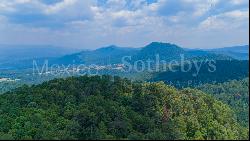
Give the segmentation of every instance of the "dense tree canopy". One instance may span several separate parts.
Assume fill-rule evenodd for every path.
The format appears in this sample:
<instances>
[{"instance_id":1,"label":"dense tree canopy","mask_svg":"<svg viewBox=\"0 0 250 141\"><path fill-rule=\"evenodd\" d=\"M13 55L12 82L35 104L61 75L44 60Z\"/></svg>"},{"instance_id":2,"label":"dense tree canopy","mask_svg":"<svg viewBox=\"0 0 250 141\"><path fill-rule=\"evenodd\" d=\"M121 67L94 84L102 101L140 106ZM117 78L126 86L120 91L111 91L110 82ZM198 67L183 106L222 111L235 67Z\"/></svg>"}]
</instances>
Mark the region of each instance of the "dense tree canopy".
<instances>
[{"instance_id":1,"label":"dense tree canopy","mask_svg":"<svg viewBox=\"0 0 250 141\"><path fill-rule=\"evenodd\" d=\"M0 139L248 139L248 129L240 125L237 121L234 112L228 106L208 95L200 91L191 89L177 90L162 83L135 83L128 80L117 77L103 76L95 76L91 77L83 76L81 77L73 77L65 79L57 79L38 85L30 86L24 86L13 91L0 95Z\"/></svg>"},{"instance_id":2,"label":"dense tree canopy","mask_svg":"<svg viewBox=\"0 0 250 141\"><path fill-rule=\"evenodd\" d=\"M198 62L198 64L202 66L199 70L199 72L195 66L194 61L190 70L188 71L183 71L182 68L187 68L189 67L185 65L181 66L178 66L174 69L177 71L170 71L158 72L154 74L152 78L148 79L151 81L157 82L158 81L164 81L167 85L172 85L178 88L189 87L195 87L208 83L214 83L214 84L226 82L232 80L238 80L243 79L247 77L249 77L249 61L227 60L217 60L214 65L215 65L215 70L210 71L211 69L209 62Z\"/></svg>"},{"instance_id":3,"label":"dense tree canopy","mask_svg":"<svg viewBox=\"0 0 250 141\"><path fill-rule=\"evenodd\" d=\"M224 103L229 105L235 112L237 115L237 119L243 126L248 127L249 127L249 78L244 79L238 81L234 80L232 81L219 84L215 85L209 84L207 84L199 87L197 88L211 95L217 99L224 102Z\"/></svg>"}]
</instances>

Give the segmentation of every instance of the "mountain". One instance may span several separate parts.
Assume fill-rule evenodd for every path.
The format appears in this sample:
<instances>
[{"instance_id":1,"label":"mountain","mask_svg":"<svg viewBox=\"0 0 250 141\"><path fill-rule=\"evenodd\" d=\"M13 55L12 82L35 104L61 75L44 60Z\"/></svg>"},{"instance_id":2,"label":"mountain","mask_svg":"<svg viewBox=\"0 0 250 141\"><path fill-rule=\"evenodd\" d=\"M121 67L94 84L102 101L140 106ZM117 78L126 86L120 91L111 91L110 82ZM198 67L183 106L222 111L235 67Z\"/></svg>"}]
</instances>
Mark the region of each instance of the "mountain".
<instances>
[{"instance_id":1,"label":"mountain","mask_svg":"<svg viewBox=\"0 0 250 141\"><path fill-rule=\"evenodd\" d=\"M241 140L248 139L248 129L240 125L236 120L234 111L227 105L200 91L192 89L187 89L179 90L161 83L137 83L117 77L103 76L95 76L91 77L84 76L80 77L72 77L65 79L57 79L38 85L28 86L24 86L13 91L0 95L0 139L17 140L40 140L44 139L65 140L128 140L228 140L232 139Z\"/></svg>"},{"instance_id":2,"label":"mountain","mask_svg":"<svg viewBox=\"0 0 250 141\"><path fill-rule=\"evenodd\" d=\"M206 59L211 59L220 60L229 59L231 58L225 55L219 55L209 52L201 50L186 50L186 49L174 44L169 43L153 42L152 43L148 45L141 49L141 51L137 54L135 58L138 60L147 60L149 59L154 60L156 57L156 55L159 55L159 59L168 62L174 60L180 60L182 55L187 59L201 59L199 60Z\"/></svg>"},{"instance_id":3,"label":"mountain","mask_svg":"<svg viewBox=\"0 0 250 141\"><path fill-rule=\"evenodd\" d=\"M221 54L233 57L234 58L240 60L249 60L249 45L244 45L246 46L241 46L227 47L223 48L211 49L207 50L207 51L218 54Z\"/></svg>"},{"instance_id":4,"label":"mountain","mask_svg":"<svg viewBox=\"0 0 250 141\"><path fill-rule=\"evenodd\" d=\"M68 55L58 58L55 60L54 61L60 64L73 64L71 63L80 64L85 64L89 65L93 64L104 65L120 63L122 57L125 56L131 56L137 53L138 51L138 49L134 48L118 47L113 45L111 46L105 47L91 51L85 51L69 55Z\"/></svg>"},{"instance_id":5,"label":"mountain","mask_svg":"<svg viewBox=\"0 0 250 141\"><path fill-rule=\"evenodd\" d=\"M176 45L168 43L153 42L148 45L142 48L133 58L136 60L146 60L150 59L151 60L155 60L157 54L159 56L161 60L170 61L172 60L180 57L180 54L184 54L185 52L182 48Z\"/></svg>"},{"instance_id":6,"label":"mountain","mask_svg":"<svg viewBox=\"0 0 250 141\"><path fill-rule=\"evenodd\" d=\"M209 52L199 50L187 51L177 45L168 43L153 42L148 45L144 47L140 48L128 48L113 46L106 47L102 48L92 51L85 51L78 53L64 56L55 60L55 62L63 64L70 64L74 63L79 64L83 63L84 64L95 64L99 65L108 64L113 64L122 63L122 58L127 56L131 57L129 61L127 62L134 62L139 60L144 61L151 60L155 61L157 56L159 56L159 59L168 62L174 60L180 60L182 55L188 59L201 59L199 60L205 59L226 60L231 59L230 57L223 55L219 55Z\"/></svg>"},{"instance_id":7,"label":"mountain","mask_svg":"<svg viewBox=\"0 0 250 141\"><path fill-rule=\"evenodd\" d=\"M194 60L208 60L206 59L213 60L229 60L233 58L225 55L215 54L210 51L196 50L187 50L176 45L168 43L153 42L148 45L144 47L140 48L136 48L118 47L113 45L94 50L87 50L76 53L71 54L67 52L67 55L63 55L67 50L60 51L56 48L49 47L39 51L39 48L28 50L28 51L24 49L23 53L18 52L18 50L15 50L16 54L22 57L17 58L23 58L19 61L21 59L14 60L10 58L16 55L14 54L9 55L9 59L7 60L13 60L10 62L5 62L0 60L0 68L4 66L6 68L23 68L32 67L33 60L35 56L37 62L44 62L44 60L48 59L50 64L61 64L65 65L74 64L97 65L106 65L119 64L123 63L123 58L127 57L127 62L133 63L137 61L146 61L150 60L156 62L157 57L159 56L160 61L164 61L167 63L174 60L179 62L183 55L185 59Z\"/></svg>"}]
</instances>

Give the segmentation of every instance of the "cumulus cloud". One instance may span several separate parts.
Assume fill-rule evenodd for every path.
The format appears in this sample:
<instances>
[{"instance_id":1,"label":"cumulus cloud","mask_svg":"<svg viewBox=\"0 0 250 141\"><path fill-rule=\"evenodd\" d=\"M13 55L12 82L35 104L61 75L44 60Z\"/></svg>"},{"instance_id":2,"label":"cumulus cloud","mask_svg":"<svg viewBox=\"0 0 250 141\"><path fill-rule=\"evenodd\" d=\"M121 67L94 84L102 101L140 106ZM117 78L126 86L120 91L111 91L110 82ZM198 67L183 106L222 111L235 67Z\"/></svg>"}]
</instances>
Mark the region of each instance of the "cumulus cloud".
<instances>
[{"instance_id":1,"label":"cumulus cloud","mask_svg":"<svg viewBox=\"0 0 250 141\"><path fill-rule=\"evenodd\" d=\"M52 0L0 0L0 35L1 36L0 42L10 42L13 40L18 43L30 43L29 38L38 43L44 42L53 44L71 46L79 46L96 47L108 44L120 44L124 46L141 46L152 41L161 41L177 43L183 46L202 47L214 46L217 42L211 42L208 37L204 36L204 33L221 39L225 46L233 43L237 44L249 42L245 35L238 36L234 36L227 38L227 32L242 34L249 34L242 30L248 28L249 13L248 0ZM15 36L23 34L22 38ZM6 36L6 31L10 32ZM232 42L232 37L236 38Z\"/></svg>"},{"instance_id":2,"label":"cumulus cloud","mask_svg":"<svg viewBox=\"0 0 250 141\"><path fill-rule=\"evenodd\" d=\"M250 22L248 22L249 18L249 11L233 10L235 11L231 11L223 13L209 17L205 20L202 23L201 21L200 27L207 30L208 29L221 29L228 30L230 28L238 28L242 26L242 25L246 25Z\"/></svg>"},{"instance_id":3,"label":"cumulus cloud","mask_svg":"<svg viewBox=\"0 0 250 141\"><path fill-rule=\"evenodd\" d=\"M91 7L96 3L92 0L80 0L82 1L76 0L64 0L64 1L56 3L57 4L47 6L44 11L45 11L45 14L50 15L54 15L58 17L62 18L62 17L70 19L89 19L94 16L93 15L94 13L93 14Z\"/></svg>"}]
</instances>

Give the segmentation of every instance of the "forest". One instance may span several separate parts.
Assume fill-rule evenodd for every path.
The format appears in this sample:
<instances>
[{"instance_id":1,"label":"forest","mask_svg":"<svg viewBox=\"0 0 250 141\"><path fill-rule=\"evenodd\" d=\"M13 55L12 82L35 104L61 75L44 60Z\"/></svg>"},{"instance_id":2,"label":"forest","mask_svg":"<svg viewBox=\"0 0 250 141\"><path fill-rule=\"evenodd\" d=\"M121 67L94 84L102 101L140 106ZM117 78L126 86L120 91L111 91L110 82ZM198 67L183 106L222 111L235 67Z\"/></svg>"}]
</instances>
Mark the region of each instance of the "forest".
<instances>
[{"instance_id":1,"label":"forest","mask_svg":"<svg viewBox=\"0 0 250 141\"><path fill-rule=\"evenodd\" d=\"M206 84L214 84L223 83L232 80L240 80L249 77L249 61L247 60L216 60L216 67L215 71L208 71L210 70L209 65L208 63L204 63L199 71L196 70L195 67L192 67L191 70L186 72L181 70L181 66L177 66L176 71L170 71L156 72L147 80L150 81L155 82L162 81L169 85L179 88L191 87L195 87L200 86ZM188 68L184 64L184 68Z\"/></svg>"},{"instance_id":2,"label":"forest","mask_svg":"<svg viewBox=\"0 0 250 141\"><path fill-rule=\"evenodd\" d=\"M167 85L162 82L153 83L141 82L133 82L126 79L104 75L102 76L85 76L56 79L37 85L29 86L25 85L12 91L6 93L0 96L0 139L65 139L146 139L170 139L168 140L183 139L189 140L194 139L225 139L229 139L240 140L249 138L249 128L243 124L237 115L238 109L235 105L241 107L242 103L228 103L232 96L241 99L240 101L248 105L245 100L236 95L234 90L235 86L243 88L247 85L244 79L241 83L231 82L217 86L201 87L200 89L208 93L195 89L187 88L179 90L173 87ZM228 100L220 101L220 97L225 97L224 93L229 93ZM238 89L239 94L246 94L244 90ZM214 94L219 96L214 96L210 93L219 90ZM245 86L237 86L243 84ZM247 94L246 99L249 99Z\"/></svg>"},{"instance_id":3,"label":"forest","mask_svg":"<svg viewBox=\"0 0 250 141\"><path fill-rule=\"evenodd\" d=\"M230 106L235 112L236 113L238 122L242 124L244 126L249 128L249 78L244 78L246 79L240 80L238 81L234 80L227 82L221 83L216 85L210 84L206 84L199 87L197 88L211 95L217 99Z\"/></svg>"},{"instance_id":4,"label":"forest","mask_svg":"<svg viewBox=\"0 0 250 141\"><path fill-rule=\"evenodd\" d=\"M0 0L0 140L162 140L249 140L249 0L243 0Z\"/></svg>"}]
</instances>

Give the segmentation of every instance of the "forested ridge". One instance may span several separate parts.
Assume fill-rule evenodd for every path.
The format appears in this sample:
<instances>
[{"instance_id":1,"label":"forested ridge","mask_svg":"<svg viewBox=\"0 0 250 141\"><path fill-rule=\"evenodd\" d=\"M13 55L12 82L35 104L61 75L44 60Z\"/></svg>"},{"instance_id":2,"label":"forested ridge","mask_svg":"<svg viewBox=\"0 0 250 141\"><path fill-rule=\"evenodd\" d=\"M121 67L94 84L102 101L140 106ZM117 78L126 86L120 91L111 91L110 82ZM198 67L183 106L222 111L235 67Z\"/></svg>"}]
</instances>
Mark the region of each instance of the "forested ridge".
<instances>
[{"instance_id":1,"label":"forested ridge","mask_svg":"<svg viewBox=\"0 0 250 141\"><path fill-rule=\"evenodd\" d=\"M232 80L240 80L249 77L249 61L247 60L216 60L216 70L211 72L209 66L210 68L209 63L205 63L201 65L201 69L197 72L196 68L192 67L190 71L184 71L181 69L183 66L179 66L174 70L178 70L176 71L170 71L158 72L152 75L154 76L149 79L149 80L154 82L163 81L167 84L172 85L178 88L189 87L196 87L205 84L210 83L208 84L215 83L213 84L223 83ZM184 66L184 67L188 68L189 67Z\"/></svg>"},{"instance_id":2,"label":"forested ridge","mask_svg":"<svg viewBox=\"0 0 250 141\"><path fill-rule=\"evenodd\" d=\"M237 121L236 115L230 107L217 100L211 96L198 90L188 89L179 90L161 83L138 83L117 77L105 76L95 76L91 77L85 76L79 77L72 77L65 79L56 79L39 85L27 86L23 86L11 92L0 95L0 139L248 139L248 129L242 126Z\"/></svg>"}]
</instances>

